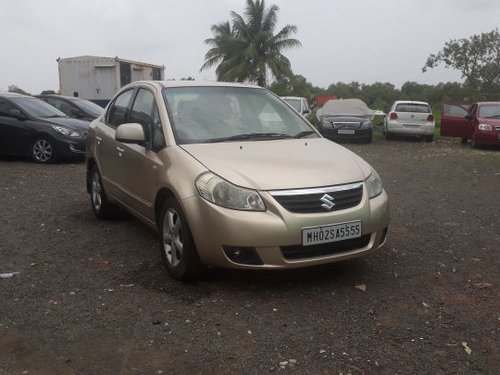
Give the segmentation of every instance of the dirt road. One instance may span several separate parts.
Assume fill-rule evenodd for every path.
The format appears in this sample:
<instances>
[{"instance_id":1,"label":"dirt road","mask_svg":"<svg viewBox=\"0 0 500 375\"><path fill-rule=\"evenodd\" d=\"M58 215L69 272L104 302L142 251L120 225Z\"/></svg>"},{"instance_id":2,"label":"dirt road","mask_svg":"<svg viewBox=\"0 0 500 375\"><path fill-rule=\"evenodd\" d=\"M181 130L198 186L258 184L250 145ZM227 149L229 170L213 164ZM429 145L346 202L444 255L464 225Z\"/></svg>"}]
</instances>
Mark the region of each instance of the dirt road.
<instances>
[{"instance_id":1,"label":"dirt road","mask_svg":"<svg viewBox=\"0 0 500 375\"><path fill-rule=\"evenodd\" d=\"M386 247L368 257L325 267L273 273L213 270L207 279L193 284L182 284L169 279L162 266L155 234L132 218L105 222L95 219L84 188L84 164L37 165L21 160L0 159L0 272L20 272L16 277L0 280L0 374L204 374L290 372L310 374L449 374L497 373L500 366L500 150L472 150L454 141L443 140L431 143L377 140L373 145L348 145L378 169L390 198L392 220Z\"/></svg>"}]
</instances>

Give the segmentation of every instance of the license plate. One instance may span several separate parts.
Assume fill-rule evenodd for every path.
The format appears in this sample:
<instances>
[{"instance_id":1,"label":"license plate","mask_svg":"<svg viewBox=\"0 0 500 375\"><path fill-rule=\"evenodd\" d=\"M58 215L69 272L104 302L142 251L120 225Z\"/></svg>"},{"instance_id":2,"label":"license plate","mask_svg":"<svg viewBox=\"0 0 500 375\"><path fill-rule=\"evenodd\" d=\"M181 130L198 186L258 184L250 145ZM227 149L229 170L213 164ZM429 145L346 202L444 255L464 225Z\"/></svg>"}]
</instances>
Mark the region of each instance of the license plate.
<instances>
[{"instance_id":1,"label":"license plate","mask_svg":"<svg viewBox=\"0 0 500 375\"><path fill-rule=\"evenodd\" d=\"M409 124L405 124L402 126L409 128L419 128L420 126L421 125Z\"/></svg>"},{"instance_id":2,"label":"license plate","mask_svg":"<svg viewBox=\"0 0 500 375\"><path fill-rule=\"evenodd\" d=\"M349 135L355 134L355 130L343 129L339 129L338 132L338 134L351 134Z\"/></svg>"},{"instance_id":3,"label":"license plate","mask_svg":"<svg viewBox=\"0 0 500 375\"><path fill-rule=\"evenodd\" d=\"M349 239L361 237L361 221L352 221L354 222L343 223L312 228L306 228L302 230L302 245L305 246L334 242Z\"/></svg>"}]
</instances>

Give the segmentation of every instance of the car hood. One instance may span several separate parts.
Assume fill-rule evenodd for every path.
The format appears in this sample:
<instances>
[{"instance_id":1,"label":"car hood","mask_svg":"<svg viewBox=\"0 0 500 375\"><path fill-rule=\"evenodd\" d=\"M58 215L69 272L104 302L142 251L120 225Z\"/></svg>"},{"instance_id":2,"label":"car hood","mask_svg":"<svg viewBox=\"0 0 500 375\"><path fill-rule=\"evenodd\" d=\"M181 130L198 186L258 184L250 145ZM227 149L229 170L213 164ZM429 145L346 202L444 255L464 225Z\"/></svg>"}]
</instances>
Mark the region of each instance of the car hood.
<instances>
[{"instance_id":1,"label":"car hood","mask_svg":"<svg viewBox=\"0 0 500 375\"><path fill-rule=\"evenodd\" d=\"M494 126L500 126L500 119L492 118L478 118L478 122L481 123L488 124Z\"/></svg>"},{"instance_id":2,"label":"car hood","mask_svg":"<svg viewBox=\"0 0 500 375\"><path fill-rule=\"evenodd\" d=\"M261 190L292 189L334 185L361 181L368 177L371 172L371 167L354 153L339 145L323 138L318 139L296 140L289 139L281 140L208 144L196 144L182 145L181 147L211 171L236 185Z\"/></svg>"},{"instance_id":3,"label":"car hood","mask_svg":"<svg viewBox=\"0 0 500 375\"><path fill-rule=\"evenodd\" d=\"M55 118L47 118L41 119L44 121L50 124L59 125L66 127L72 130L79 131L88 131L89 127L89 122L83 120L66 117L59 117Z\"/></svg>"}]
</instances>

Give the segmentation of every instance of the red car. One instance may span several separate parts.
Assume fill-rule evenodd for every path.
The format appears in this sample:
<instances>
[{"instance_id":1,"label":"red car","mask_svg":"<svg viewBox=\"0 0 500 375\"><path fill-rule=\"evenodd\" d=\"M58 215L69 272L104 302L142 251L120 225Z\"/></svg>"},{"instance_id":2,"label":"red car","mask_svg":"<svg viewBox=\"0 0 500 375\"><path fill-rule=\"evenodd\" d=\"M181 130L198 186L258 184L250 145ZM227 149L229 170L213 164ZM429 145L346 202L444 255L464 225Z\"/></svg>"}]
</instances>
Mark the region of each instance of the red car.
<instances>
[{"instance_id":1,"label":"red car","mask_svg":"<svg viewBox=\"0 0 500 375\"><path fill-rule=\"evenodd\" d=\"M443 104L441 110L441 136L461 137L464 142L470 139L470 143L473 148L483 145L493 145L500 146L500 102L478 102L471 105Z\"/></svg>"}]
</instances>

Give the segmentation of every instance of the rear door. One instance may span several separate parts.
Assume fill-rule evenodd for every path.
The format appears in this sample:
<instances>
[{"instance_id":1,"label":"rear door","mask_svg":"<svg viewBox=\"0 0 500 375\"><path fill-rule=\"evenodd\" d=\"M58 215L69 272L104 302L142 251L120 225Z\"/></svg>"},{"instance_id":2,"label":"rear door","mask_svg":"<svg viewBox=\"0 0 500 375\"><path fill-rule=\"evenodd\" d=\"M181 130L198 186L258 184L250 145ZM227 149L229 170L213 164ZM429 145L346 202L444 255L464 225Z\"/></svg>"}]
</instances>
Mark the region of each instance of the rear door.
<instances>
[{"instance_id":1,"label":"rear door","mask_svg":"<svg viewBox=\"0 0 500 375\"><path fill-rule=\"evenodd\" d=\"M470 139L472 134L472 122L465 118L468 113L468 105L462 104L453 104L443 103L441 109L441 126L440 130L441 136L458 137Z\"/></svg>"}]
</instances>

